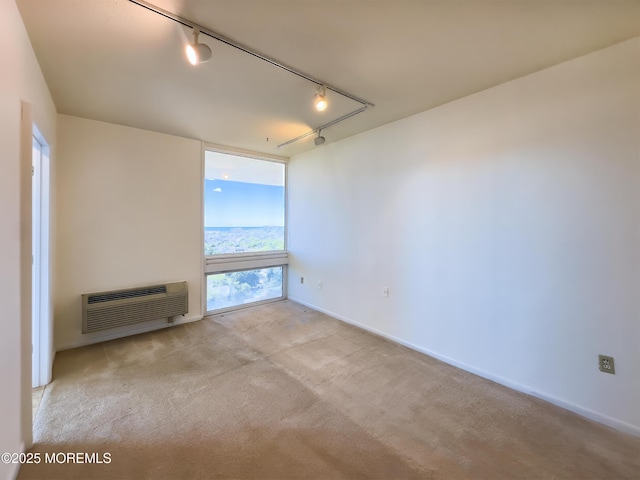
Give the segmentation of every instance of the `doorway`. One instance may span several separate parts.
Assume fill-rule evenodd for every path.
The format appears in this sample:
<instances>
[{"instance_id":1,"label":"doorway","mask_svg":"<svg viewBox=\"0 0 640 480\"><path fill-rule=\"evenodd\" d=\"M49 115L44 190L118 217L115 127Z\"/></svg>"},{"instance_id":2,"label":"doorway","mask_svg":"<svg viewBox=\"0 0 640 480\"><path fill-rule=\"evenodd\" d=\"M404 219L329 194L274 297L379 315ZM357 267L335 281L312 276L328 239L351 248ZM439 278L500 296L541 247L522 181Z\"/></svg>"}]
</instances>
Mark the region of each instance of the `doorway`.
<instances>
[{"instance_id":1,"label":"doorway","mask_svg":"<svg viewBox=\"0 0 640 480\"><path fill-rule=\"evenodd\" d=\"M33 128L32 149L32 384L33 388L44 386L51 380L52 340L51 323L50 288L50 181L49 146L34 124Z\"/></svg>"}]
</instances>

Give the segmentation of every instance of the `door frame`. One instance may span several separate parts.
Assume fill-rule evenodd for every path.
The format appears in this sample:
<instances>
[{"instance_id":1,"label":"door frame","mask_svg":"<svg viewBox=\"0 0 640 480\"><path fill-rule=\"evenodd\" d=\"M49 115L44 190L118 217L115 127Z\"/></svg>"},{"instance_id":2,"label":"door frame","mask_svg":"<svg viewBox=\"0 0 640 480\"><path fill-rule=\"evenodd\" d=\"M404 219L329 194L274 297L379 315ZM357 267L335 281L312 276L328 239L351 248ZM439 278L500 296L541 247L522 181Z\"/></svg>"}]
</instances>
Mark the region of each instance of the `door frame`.
<instances>
[{"instance_id":1,"label":"door frame","mask_svg":"<svg viewBox=\"0 0 640 480\"><path fill-rule=\"evenodd\" d=\"M50 226L51 182L50 149L48 144L36 125L33 125L32 138L33 151L32 160L32 246L33 250L32 309L32 388L45 385L51 381L53 357L51 291L51 243Z\"/></svg>"}]
</instances>

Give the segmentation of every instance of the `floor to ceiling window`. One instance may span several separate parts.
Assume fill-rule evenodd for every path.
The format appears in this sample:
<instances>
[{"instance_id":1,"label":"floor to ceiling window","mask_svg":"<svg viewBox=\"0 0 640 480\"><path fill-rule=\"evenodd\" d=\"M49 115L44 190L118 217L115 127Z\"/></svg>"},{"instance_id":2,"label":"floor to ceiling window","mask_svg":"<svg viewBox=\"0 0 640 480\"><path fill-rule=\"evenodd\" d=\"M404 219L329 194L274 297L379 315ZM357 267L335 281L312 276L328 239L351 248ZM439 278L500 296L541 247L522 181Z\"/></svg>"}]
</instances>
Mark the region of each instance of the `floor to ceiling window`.
<instances>
[{"instance_id":1,"label":"floor to ceiling window","mask_svg":"<svg viewBox=\"0 0 640 480\"><path fill-rule=\"evenodd\" d=\"M206 312L227 310L250 304L281 299L286 296L286 163L211 150L206 150L204 165L204 244L206 287Z\"/></svg>"}]
</instances>

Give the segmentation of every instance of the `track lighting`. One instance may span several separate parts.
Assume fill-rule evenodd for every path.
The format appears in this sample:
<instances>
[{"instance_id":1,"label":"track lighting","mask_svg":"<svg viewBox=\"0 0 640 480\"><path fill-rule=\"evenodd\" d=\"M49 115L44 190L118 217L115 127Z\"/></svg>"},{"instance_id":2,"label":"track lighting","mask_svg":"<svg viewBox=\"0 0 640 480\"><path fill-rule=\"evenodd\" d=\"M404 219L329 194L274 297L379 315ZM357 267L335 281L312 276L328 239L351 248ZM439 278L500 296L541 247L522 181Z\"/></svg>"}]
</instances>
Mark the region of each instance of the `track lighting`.
<instances>
[{"instance_id":1,"label":"track lighting","mask_svg":"<svg viewBox=\"0 0 640 480\"><path fill-rule=\"evenodd\" d=\"M318 86L313 100L315 109L320 112L324 111L328 106L326 91L328 87L337 96L344 97L359 103L360 107L296 137L278 145L277 148L281 148L313 135L317 131L318 135L314 140L315 145L322 145L326 139L320 135L320 130L327 128L361 113L375 105L334 86L329 87L322 81L307 74L297 69L282 63L274 58L263 54L222 34L207 28L171 12L158 7L145 0L128 0L133 4L137 5L162 17L170 20L187 28L191 28L193 32L193 43L186 47L186 54L190 63L194 65L208 61L212 55L211 50L207 44L198 43L198 34L203 33L211 39L218 41L289 73L306 80Z\"/></svg>"},{"instance_id":2,"label":"track lighting","mask_svg":"<svg viewBox=\"0 0 640 480\"><path fill-rule=\"evenodd\" d=\"M210 59L212 55L212 51L208 45L202 43L198 43L199 29L195 28L193 30L193 37L194 35L193 43L188 45L186 48L186 54L189 61L192 65L196 65L200 63L204 63Z\"/></svg>"},{"instance_id":3,"label":"track lighting","mask_svg":"<svg viewBox=\"0 0 640 480\"><path fill-rule=\"evenodd\" d=\"M328 107L328 102L326 96L326 86L322 85L317 91L314 96L314 105L317 111L323 111Z\"/></svg>"}]
</instances>

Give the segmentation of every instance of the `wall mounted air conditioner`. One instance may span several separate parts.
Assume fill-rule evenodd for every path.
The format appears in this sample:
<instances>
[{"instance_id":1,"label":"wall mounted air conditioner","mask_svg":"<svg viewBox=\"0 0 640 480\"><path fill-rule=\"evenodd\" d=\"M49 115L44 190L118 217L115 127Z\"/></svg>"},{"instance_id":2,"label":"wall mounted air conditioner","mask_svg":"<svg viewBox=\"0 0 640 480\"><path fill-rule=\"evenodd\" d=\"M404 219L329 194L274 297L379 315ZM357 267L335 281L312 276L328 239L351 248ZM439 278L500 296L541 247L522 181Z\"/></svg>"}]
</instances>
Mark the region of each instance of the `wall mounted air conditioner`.
<instances>
[{"instance_id":1,"label":"wall mounted air conditioner","mask_svg":"<svg viewBox=\"0 0 640 480\"><path fill-rule=\"evenodd\" d=\"M171 320L174 316L186 314L188 310L188 291L187 282L176 282L135 288L82 294L82 334L89 333L164 318Z\"/></svg>"}]
</instances>

